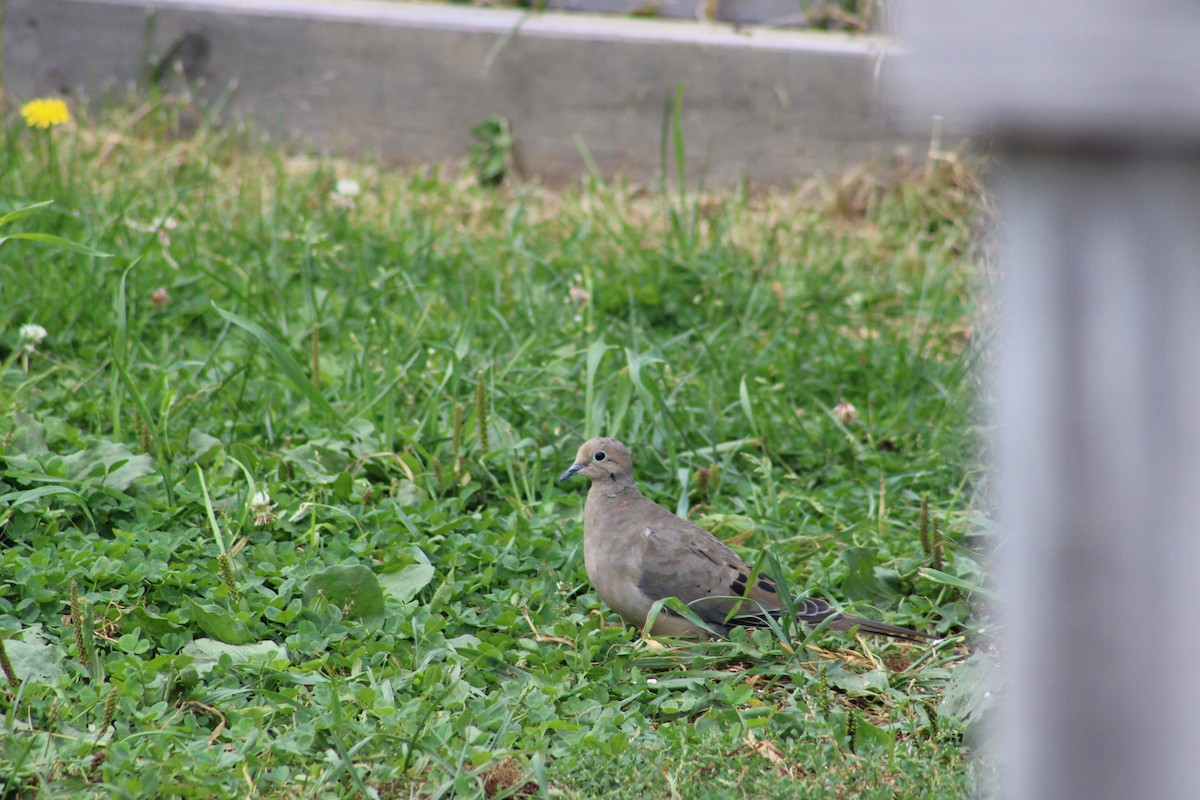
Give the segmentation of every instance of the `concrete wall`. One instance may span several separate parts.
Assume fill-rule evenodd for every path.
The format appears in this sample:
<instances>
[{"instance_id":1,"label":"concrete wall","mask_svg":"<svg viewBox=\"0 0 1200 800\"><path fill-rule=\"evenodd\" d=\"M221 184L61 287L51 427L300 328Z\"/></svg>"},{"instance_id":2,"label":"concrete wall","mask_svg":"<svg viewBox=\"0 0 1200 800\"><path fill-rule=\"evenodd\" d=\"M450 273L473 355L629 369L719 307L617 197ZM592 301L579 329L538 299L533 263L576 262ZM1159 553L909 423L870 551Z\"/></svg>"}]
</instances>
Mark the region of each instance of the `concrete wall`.
<instances>
[{"instance_id":1,"label":"concrete wall","mask_svg":"<svg viewBox=\"0 0 1200 800\"><path fill-rule=\"evenodd\" d=\"M835 34L733 29L701 23L634 19L358 0L7 0L4 16L5 81L10 102L58 92L96 99L105 91L123 93L157 72L165 80L184 72L203 97L226 97L225 113L252 116L269 132L336 154L375 153L387 162L407 163L464 158L472 143L470 128L493 114L508 118L517 143L517 166L522 174L559 182L580 175L585 167L575 141L583 142L603 172L644 179L658 172L664 103L679 81L685 85L684 114L690 175L721 183L746 178L757 184L783 184L891 154L901 146L921 156L928 139L901 136L879 95L877 71L888 67L884 40Z\"/></svg>"}]
</instances>

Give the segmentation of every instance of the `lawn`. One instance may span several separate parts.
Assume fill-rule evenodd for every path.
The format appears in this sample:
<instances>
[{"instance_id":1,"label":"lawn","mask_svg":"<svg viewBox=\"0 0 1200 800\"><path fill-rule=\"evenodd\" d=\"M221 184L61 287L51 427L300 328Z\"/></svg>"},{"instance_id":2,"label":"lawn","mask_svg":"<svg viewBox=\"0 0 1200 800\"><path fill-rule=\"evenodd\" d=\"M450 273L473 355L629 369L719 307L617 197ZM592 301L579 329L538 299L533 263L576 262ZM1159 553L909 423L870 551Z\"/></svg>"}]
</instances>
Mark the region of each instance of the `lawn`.
<instances>
[{"instance_id":1,"label":"lawn","mask_svg":"<svg viewBox=\"0 0 1200 800\"><path fill-rule=\"evenodd\" d=\"M985 205L972 171L953 155L902 171L872 167L790 192L683 191L588 179L558 192L530 184L481 187L469 174L292 156L239 127L215 128L187 104L161 100L42 131L11 119L2 131L0 215L50 199L53 204L2 223L0 238L19 232L59 235L109 257L16 237L0 243L0 633L9 662L0 694L0 795L7 797L517 797L739 798L962 797L985 792L992 767L972 750L989 662L953 636L988 622L974 589L986 579L987 475L980 463L977 362L986 352L974 221ZM784 626L702 644L646 639L601 605L582 568L582 484L554 482L584 439L603 432L629 443L644 492L707 528L794 591L822 593L858 613L949 637L931 647Z\"/></svg>"}]
</instances>

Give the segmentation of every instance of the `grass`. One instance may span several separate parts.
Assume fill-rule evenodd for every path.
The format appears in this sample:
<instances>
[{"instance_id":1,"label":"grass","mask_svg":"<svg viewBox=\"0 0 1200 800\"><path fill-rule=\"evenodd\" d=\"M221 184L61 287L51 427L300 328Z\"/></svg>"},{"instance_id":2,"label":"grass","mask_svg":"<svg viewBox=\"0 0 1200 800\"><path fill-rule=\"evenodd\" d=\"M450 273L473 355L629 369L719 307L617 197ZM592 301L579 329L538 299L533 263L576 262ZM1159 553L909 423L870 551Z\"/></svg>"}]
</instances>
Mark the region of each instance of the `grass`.
<instances>
[{"instance_id":1,"label":"grass","mask_svg":"<svg viewBox=\"0 0 1200 800\"><path fill-rule=\"evenodd\" d=\"M970 597L986 570L969 546L987 511L973 409L973 362L984 349L975 324L972 218L980 201L971 171L950 157L892 175L875 168L790 193L684 193L592 180L558 193L533 185L485 189L437 168L396 173L371 164L291 157L242 130L210 127L186 105L160 101L49 132L7 124L0 147L0 214L50 199L55 204L10 222L3 233L49 233L112 255L106 259L17 238L0 245L0 542L0 632L13 672L1 695L0 793L7 797L960 797L982 791L991 770L963 739L983 713L980 660L952 639L931 649L829 632L760 631L700 645L644 640L603 607L586 582L580 549L583 487L554 484L584 437L604 431L631 444L644 491L703 524L799 591L822 591L864 613L946 635L983 625ZM32 322L49 336L30 350L18 331ZM919 529L923 497L930 506L924 549Z\"/></svg>"}]
</instances>

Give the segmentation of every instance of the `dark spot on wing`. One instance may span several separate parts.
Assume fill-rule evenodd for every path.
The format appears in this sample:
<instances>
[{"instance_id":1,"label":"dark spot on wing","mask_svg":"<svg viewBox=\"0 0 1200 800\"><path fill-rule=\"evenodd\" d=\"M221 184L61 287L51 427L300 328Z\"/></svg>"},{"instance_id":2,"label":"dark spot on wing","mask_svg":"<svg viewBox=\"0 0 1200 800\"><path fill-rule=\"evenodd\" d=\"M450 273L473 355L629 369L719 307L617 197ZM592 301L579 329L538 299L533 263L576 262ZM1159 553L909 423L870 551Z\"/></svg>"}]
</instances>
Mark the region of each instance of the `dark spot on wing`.
<instances>
[{"instance_id":1,"label":"dark spot on wing","mask_svg":"<svg viewBox=\"0 0 1200 800\"><path fill-rule=\"evenodd\" d=\"M740 596L745 594L747 587L747 576L739 573L733 580L729 587L733 590L732 594Z\"/></svg>"},{"instance_id":2,"label":"dark spot on wing","mask_svg":"<svg viewBox=\"0 0 1200 800\"><path fill-rule=\"evenodd\" d=\"M772 593L776 593L776 584L768 578L760 576L757 581L758 588L764 591Z\"/></svg>"}]
</instances>

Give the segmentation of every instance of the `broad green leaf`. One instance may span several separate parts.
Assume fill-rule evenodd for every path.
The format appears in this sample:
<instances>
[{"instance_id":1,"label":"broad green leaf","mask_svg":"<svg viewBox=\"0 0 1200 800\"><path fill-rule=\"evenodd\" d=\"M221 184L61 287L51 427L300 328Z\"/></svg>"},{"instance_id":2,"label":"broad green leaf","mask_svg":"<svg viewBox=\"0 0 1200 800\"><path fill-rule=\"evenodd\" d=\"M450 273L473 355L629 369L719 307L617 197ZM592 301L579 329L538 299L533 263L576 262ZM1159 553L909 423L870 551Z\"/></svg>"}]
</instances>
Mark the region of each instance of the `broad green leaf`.
<instances>
[{"instance_id":1,"label":"broad green leaf","mask_svg":"<svg viewBox=\"0 0 1200 800\"><path fill-rule=\"evenodd\" d=\"M223 446L221 440L193 427L189 432L187 446L190 457L195 461L207 460L219 453Z\"/></svg>"},{"instance_id":2,"label":"broad green leaf","mask_svg":"<svg viewBox=\"0 0 1200 800\"><path fill-rule=\"evenodd\" d=\"M451 568L441 583L435 591L429 603L429 610L435 611L443 607L455 591L455 580L456 572L454 567Z\"/></svg>"},{"instance_id":3,"label":"broad green leaf","mask_svg":"<svg viewBox=\"0 0 1200 800\"><path fill-rule=\"evenodd\" d=\"M889 689L888 677L886 671L879 669L858 673L852 672L837 662L830 666L825 674L830 685L842 690L852 697L858 697L885 694Z\"/></svg>"},{"instance_id":4,"label":"broad green leaf","mask_svg":"<svg viewBox=\"0 0 1200 800\"><path fill-rule=\"evenodd\" d=\"M10 458L14 454L25 454L34 455L48 453L49 449L46 444L46 426L26 411L17 411L14 416L15 426L7 448L7 454Z\"/></svg>"},{"instance_id":5,"label":"broad green leaf","mask_svg":"<svg viewBox=\"0 0 1200 800\"><path fill-rule=\"evenodd\" d=\"M65 474L55 473L56 479L87 485L100 485L125 492L136 479L155 472L154 460L146 454L134 454L125 444L108 441L96 441L86 448L67 455L57 461L66 468ZM8 466L32 474L42 473L47 454L35 456L12 454L7 457ZM61 493L61 491L52 492L47 489L45 493Z\"/></svg>"},{"instance_id":6,"label":"broad green leaf","mask_svg":"<svg viewBox=\"0 0 1200 800\"><path fill-rule=\"evenodd\" d=\"M186 598L193 618L201 629L211 637L228 644L241 645L254 641L254 637L245 623L233 616L228 610L215 605L198 603L190 598Z\"/></svg>"},{"instance_id":7,"label":"broad green leaf","mask_svg":"<svg viewBox=\"0 0 1200 800\"><path fill-rule=\"evenodd\" d=\"M398 572L386 573L378 577L379 583L386 594L396 598L402 602L408 602L422 589L431 582L436 573L435 569L430 564L409 564Z\"/></svg>"},{"instance_id":8,"label":"broad green leaf","mask_svg":"<svg viewBox=\"0 0 1200 800\"><path fill-rule=\"evenodd\" d=\"M27 629L21 633L21 639L11 638L5 640L4 647L18 679L48 684L55 683L64 673L62 666L64 655L61 649L46 642L36 629Z\"/></svg>"},{"instance_id":9,"label":"broad green leaf","mask_svg":"<svg viewBox=\"0 0 1200 800\"><path fill-rule=\"evenodd\" d=\"M987 654L979 651L955 667L953 675L946 685L938 710L938 714L963 723L980 721L982 715L996 704L1001 690L1001 674Z\"/></svg>"},{"instance_id":10,"label":"broad green leaf","mask_svg":"<svg viewBox=\"0 0 1200 800\"><path fill-rule=\"evenodd\" d=\"M876 598L880 588L879 582L874 573L878 560L874 549L862 547L849 547L840 552L840 558L849 567L849 572L842 585L844 599L872 601Z\"/></svg>"},{"instance_id":11,"label":"broad green leaf","mask_svg":"<svg viewBox=\"0 0 1200 800\"><path fill-rule=\"evenodd\" d=\"M319 597L341 608L347 617L358 617L370 628L380 627L384 620L384 595L379 581L372 570L362 565L344 564L326 568L309 579L304 586L304 598L306 603L311 603Z\"/></svg>"},{"instance_id":12,"label":"broad green leaf","mask_svg":"<svg viewBox=\"0 0 1200 800\"><path fill-rule=\"evenodd\" d=\"M868 721L860 714L856 722L854 743L855 753L860 754L874 750L890 751L895 742L895 734L894 730L885 729L875 725ZM853 708L849 708L847 713L859 713Z\"/></svg>"},{"instance_id":13,"label":"broad green leaf","mask_svg":"<svg viewBox=\"0 0 1200 800\"><path fill-rule=\"evenodd\" d=\"M283 451L283 456L292 466L297 476L313 482L325 484L333 483L350 465L352 460L345 452L327 446L321 442L309 442Z\"/></svg>"},{"instance_id":14,"label":"broad green leaf","mask_svg":"<svg viewBox=\"0 0 1200 800\"><path fill-rule=\"evenodd\" d=\"M274 641L266 640L251 643L233 644L202 637L193 641L183 647L181 653L193 659L191 666L199 674L203 674L214 668L223 656L228 656L234 665L250 663L256 663L267 667L272 661L289 659L288 650Z\"/></svg>"},{"instance_id":15,"label":"broad green leaf","mask_svg":"<svg viewBox=\"0 0 1200 800\"><path fill-rule=\"evenodd\" d=\"M73 480L95 483L125 492L136 479L156 472L154 461L150 456L143 454L134 454L124 443L101 441L93 444L85 450L66 456L64 460L69 468L69 477Z\"/></svg>"},{"instance_id":16,"label":"broad green leaf","mask_svg":"<svg viewBox=\"0 0 1200 800\"><path fill-rule=\"evenodd\" d=\"M178 634L184 630L181 626L170 620L139 605L127 610L120 618L118 622L120 630L124 633L130 633L139 628L151 637L160 638L168 634Z\"/></svg>"}]
</instances>

